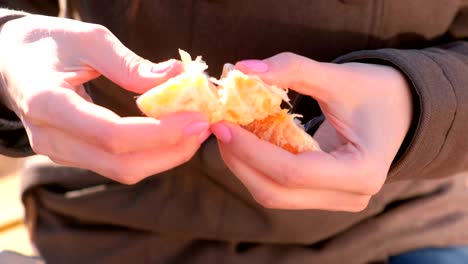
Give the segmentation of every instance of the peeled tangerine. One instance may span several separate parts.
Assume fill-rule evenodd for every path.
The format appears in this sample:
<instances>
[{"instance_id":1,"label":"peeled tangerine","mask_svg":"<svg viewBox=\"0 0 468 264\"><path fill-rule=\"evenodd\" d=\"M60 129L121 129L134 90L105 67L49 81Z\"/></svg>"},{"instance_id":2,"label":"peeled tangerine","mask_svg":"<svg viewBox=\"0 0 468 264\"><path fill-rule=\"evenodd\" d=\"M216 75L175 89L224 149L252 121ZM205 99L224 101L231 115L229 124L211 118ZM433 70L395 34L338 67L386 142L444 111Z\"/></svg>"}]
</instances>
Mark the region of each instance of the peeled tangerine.
<instances>
[{"instance_id":1,"label":"peeled tangerine","mask_svg":"<svg viewBox=\"0 0 468 264\"><path fill-rule=\"evenodd\" d=\"M137 99L137 105L144 114L150 117L157 118L176 112L194 111L201 112L209 117L211 123L226 121L239 124L263 140L268 141L290 152L295 153L320 150L318 143L309 135L305 131L296 118L297 115L288 114L287 110L281 108L282 101L290 102L286 90L272 85L266 85L258 76L247 75L237 70L231 64L225 64L220 81L209 77L204 73L208 67L199 55L194 61L187 52L179 50L184 67L184 72L162 84L146 92Z\"/></svg>"}]
</instances>

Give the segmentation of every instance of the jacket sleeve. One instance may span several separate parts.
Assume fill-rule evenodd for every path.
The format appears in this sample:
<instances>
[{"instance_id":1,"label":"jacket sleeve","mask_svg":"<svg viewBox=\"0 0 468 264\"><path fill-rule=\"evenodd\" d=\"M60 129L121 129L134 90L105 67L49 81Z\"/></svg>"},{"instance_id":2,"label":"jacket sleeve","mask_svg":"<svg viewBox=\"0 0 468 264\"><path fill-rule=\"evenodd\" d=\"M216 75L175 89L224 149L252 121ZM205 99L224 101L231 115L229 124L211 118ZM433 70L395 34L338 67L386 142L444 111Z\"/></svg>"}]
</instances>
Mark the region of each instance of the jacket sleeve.
<instances>
[{"instance_id":1,"label":"jacket sleeve","mask_svg":"<svg viewBox=\"0 0 468 264\"><path fill-rule=\"evenodd\" d=\"M422 178L431 178L448 177L468 168L468 43L468 6L461 10L446 34L450 40L439 46L417 49L386 49L357 51L338 58L334 62L341 63L355 61L390 65L400 70L412 85L414 97L414 116L412 126L388 175L388 181Z\"/></svg>"},{"instance_id":2,"label":"jacket sleeve","mask_svg":"<svg viewBox=\"0 0 468 264\"><path fill-rule=\"evenodd\" d=\"M20 157L25 156L33 154L32 153L26 133L25 129L16 114L0 103L0 154L15 157ZM4 9L0 9L0 26L4 24L5 22L25 16L27 14L22 12Z\"/></svg>"},{"instance_id":3,"label":"jacket sleeve","mask_svg":"<svg viewBox=\"0 0 468 264\"><path fill-rule=\"evenodd\" d=\"M14 11L13 10L23 11L29 13L36 14L40 14L50 16L57 16L59 13L59 1L61 6L65 6L65 1L61 0L3 0L0 4L0 8L5 9L10 9L9 13ZM1 14L4 15L5 13Z\"/></svg>"},{"instance_id":4,"label":"jacket sleeve","mask_svg":"<svg viewBox=\"0 0 468 264\"><path fill-rule=\"evenodd\" d=\"M0 154L15 157L21 157L33 154L26 132L21 122L17 116L5 106L0 104ZM20 18L28 14L27 12L48 15L58 15L58 2L53 0L35 1L12 0L10 1L4 1L0 6L0 26L10 20Z\"/></svg>"}]
</instances>

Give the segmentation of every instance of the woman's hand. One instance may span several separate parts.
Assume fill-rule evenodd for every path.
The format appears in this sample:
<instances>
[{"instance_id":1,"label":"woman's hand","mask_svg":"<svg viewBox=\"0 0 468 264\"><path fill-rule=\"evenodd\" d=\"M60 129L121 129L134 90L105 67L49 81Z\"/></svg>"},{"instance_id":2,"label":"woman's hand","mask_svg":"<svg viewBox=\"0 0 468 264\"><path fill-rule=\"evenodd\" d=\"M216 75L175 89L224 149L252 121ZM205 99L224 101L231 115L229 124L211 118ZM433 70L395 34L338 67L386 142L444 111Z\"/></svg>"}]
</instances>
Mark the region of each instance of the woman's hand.
<instances>
[{"instance_id":1,"label":"woman's hand","mask_svg":"<svg viewBox=\"0 0 468 264\"><path fill-rule=\"evenodd\" d=\"M410 88L403 75L393 67L359 63L348 63L340 65L328 63L320 63L294 54L284 53L262 61L251 60L237 63L236 68L246 73L258 75L267 83L290 88L305 95L313 97L318 101L326 119L314 136L320 144L324 152L308 152L294 155L267 142L260 140L250 133L238 126L228 123L219 123L212 126L212 132L217 136L223 158L228 166L243 183L259 203L268 208L289 209L315 209L349 211L360 211L366 208L371 197L379 191L384 183L391 164L409 128L412 117L412 102Z\"/></svg>"},{"instance_id":2,"label":"woman's hand","mask_svg":"<svg viewBox=\"0 0 468 264\"><path fill-rule=\"evenodd\" d=\"M135 183L150 175L170 169L190 159L208 134L209 125L206 117L195 113L182 113L159 120L142 117L121 117L107 109L94 104L83 88L83 83L103 75L122 87L134 92L141 93L180 73L182 69L181 62L171 61L155 64L141 58L128 49L108 30L102 26L65 19L31 15L26 17L9 21L1 28L0 39L0 48L1 98L6 105L17 114L25 126L32 148L36 153L49 156L55 162L66 165L89 169L117 181L128 184Z\"/></svg>"}]
</instances>

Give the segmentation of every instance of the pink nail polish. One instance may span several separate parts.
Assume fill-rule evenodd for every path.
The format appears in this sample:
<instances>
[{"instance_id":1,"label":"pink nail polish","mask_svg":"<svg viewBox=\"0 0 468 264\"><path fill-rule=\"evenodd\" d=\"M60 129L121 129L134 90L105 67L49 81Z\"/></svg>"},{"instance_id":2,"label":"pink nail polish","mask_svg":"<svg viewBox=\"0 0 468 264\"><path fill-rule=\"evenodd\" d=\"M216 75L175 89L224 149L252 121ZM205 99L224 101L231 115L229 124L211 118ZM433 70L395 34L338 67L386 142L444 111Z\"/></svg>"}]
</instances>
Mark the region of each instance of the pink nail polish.
<instances>
[{"instance_id":1,"label":"pink nail polish","mask_svg":"<svg viewBox=\"0 0 468 264\"><path fill-rule=\"evenodd\" d=\"M184 130L184 134L187 136L192 136L197 135L209 129L209 124L210 123L201 121L199 122L195 122L188 125Z\"/></svg>"},{"instance_id":2,"label":"pink nail polish","mask_svg":"<svg viewBox=\"0 0 468 264\"><path fill-rule=\"evenodd\" d=\"M264 62L260 60L246 60L244 61L238 62L252 71L260 73L262 73L267 72L269 68L267 64Z\"/></svg>"},{"instance_id":3,"label":"pink nail polish","mask_svg":"<svg viewBox=\"0 0 468 264\"><path fill-rule=\"evenodd\" d=\"M155 64L151 69L152 72L155 73L159 74L167 72L170 68L172 68L176 61L174 60L169 60L169 61L158 63L160 64Z\"/></svg>"},{"instance_id":4,"label":"pink nail polish","mask_svg":"<svg viewBox=\"0 0 468 264\"><path fill-rule=\"evenodd\" d=\"M231 141L232 137L231 131L230 131L228 127L222 124L217 124L213 126L212 127L211 129L213 133L218 139L219 140L224 143L228 143Z\"/></svg>"}]
</instances>

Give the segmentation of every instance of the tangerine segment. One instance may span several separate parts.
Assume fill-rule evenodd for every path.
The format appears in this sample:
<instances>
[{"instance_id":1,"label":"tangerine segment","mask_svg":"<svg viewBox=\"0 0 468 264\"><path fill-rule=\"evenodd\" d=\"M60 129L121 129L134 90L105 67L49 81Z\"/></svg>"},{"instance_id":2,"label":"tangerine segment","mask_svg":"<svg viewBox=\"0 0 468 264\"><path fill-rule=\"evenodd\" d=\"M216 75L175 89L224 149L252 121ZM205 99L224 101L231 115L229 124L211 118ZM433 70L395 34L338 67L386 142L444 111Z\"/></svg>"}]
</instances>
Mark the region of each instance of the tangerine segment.
<instances>
[{"instance_id":1,"label":"tangerine segment","mask_svg":"<svg viewBox=\"0 0 468 264\"><path fill-rule=\"evenodd\" d=\"M243 127L247 130L251 132L261 139L269 142L295 154L307 151L319 151L321 150L318 143L306 132L295 117L295 115L288 114L287 110L284 109L276 114L271 115L261 120L257 120Z\"/></svg>"},{"instance_id":2,"label":"tangerine segment","mask_svg":"<svg viewBox=\"0 0 468 264\"><path fill-rule=\"evenodd\" d=\"M201 112L209 117L210 121L214 121L214 117L219 115L219 104L215 86L211 84L203 73L183 73L178 76L171 79L165 83L154 88L141 95L137 100L137 104L140 110L146 115L150 117L159 118L172 113L189 111L196 112Z\"/></svg>"}]
</instances>

